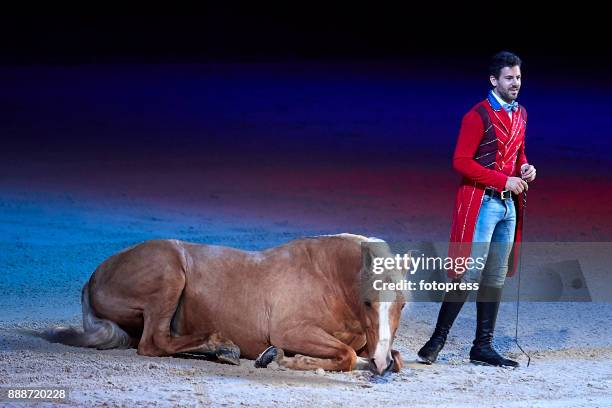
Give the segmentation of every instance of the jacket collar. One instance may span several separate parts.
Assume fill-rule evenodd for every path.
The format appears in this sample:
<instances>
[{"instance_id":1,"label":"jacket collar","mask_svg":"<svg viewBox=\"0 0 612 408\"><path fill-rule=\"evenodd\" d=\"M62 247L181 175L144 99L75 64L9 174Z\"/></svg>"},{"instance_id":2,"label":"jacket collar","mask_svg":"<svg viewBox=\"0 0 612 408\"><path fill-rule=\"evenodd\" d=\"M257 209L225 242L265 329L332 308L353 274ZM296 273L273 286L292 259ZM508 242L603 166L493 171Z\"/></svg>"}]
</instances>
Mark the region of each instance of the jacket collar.
<instances>
[{"instance_id":1,"label":"jacket collar","mask_svg":"<svg viewBox=\"0 0 612 408\"><path fill-rule=\"evenodd\" d=\"M488 94L487 98L489 103L491 107L494 111L499 111L503 110L501 105L493 93L493 90L491 89Z\"/></svg>"}]
</instances>

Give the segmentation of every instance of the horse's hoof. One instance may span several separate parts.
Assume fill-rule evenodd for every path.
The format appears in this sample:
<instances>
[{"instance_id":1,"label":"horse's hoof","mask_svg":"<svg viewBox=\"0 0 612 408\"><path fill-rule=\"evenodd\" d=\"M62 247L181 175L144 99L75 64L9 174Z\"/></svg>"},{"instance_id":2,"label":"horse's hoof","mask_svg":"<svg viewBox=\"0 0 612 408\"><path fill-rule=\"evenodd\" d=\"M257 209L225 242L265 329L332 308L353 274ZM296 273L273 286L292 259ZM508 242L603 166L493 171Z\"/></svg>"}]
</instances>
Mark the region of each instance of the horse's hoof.
<instances>
[{"instance_id":1,"label":"horse's hoof","mask_svg":"<svg viewBox=\"0 0 612 408\"><path fill-rule=\"evenodd\" d=\"M278 353L278 349L274 346L270 346L259 355L255 361L255 368L265 368L277 357Z\"/></svg>"},{"instance_id":2,"label":"horse's hoof","mask_svg":"<svg viewBox=\"0 0 612 408\"><path fill-rule=\"evenodd\" d=\"M240 352L238 347L229 347L227 348L223 347L216 352L216 356L219 361L235 365L240 365Z\"/></svg>"}]
</instances>

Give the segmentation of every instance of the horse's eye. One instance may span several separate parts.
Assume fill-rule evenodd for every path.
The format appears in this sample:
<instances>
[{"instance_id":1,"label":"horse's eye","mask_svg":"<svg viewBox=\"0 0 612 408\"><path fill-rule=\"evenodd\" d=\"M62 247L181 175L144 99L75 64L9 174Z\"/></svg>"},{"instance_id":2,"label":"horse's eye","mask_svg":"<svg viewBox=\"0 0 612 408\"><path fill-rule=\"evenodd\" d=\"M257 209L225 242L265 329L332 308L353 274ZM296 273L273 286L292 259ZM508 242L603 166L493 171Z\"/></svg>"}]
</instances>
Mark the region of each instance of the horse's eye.
<instances>
[{"instance_id":1,"label":"horse's eye","mask_svg":"<svg viewBox=\"0 0 612 408\"><path fill-rule=\"evenodd\" d=\"M372 306L370 301L365 301L364 303L366 307L371 308L371 306Z\"/></svg>"},{"instance_id":2,"label":"horse's eye","mask_svg":"<svg viewBox=\"0 0 612 408\"><path fill-rule=\"evenodd\" d=\"M403 305L402 303L401 310L403 310L405 306L405 302Z\"/></svg>"}]
</instances>

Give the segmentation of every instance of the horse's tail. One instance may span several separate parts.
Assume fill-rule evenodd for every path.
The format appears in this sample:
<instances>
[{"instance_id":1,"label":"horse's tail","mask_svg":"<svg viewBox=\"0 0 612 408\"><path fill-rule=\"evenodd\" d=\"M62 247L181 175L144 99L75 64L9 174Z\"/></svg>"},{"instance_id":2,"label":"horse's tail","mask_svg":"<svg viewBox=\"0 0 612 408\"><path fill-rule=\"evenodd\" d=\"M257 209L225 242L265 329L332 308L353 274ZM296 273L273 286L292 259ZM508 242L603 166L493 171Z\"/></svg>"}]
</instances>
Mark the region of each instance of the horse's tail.
<instances>
[{"instance_id":1,"label":"horse's tail","mask_svg":"<svg viewBox=\"0 0 612 408\"><path fill-rule=\"evenodd\" d=\"M90 302L88 283L83 287L81 300L83 316L83 330L78 328L61 326L48 329L39 335L52 343L60 343L73 346L82 347L90 347L100 349L125 348L130 347L132 341L131 337L114 322L109 320L100 318L94 315Z\"/></svg>"}]
</instances>

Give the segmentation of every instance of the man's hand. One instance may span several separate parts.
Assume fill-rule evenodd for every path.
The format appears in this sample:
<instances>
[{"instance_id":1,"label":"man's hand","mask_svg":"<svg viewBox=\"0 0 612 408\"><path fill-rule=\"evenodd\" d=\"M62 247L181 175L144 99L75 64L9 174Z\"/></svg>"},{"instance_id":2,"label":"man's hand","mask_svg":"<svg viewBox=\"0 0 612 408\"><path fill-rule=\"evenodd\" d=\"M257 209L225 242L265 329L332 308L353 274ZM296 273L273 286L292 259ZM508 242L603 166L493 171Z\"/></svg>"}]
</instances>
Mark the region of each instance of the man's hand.
<instances>
[{"instance_id":1,"label":"man's hand","mask_svg":"<svg viewBox=\"0 0 612 408\"><path fill-rule=\"evenodd\" d=\"M508 177L505 187L506 190L509 190L518 195L519 194L523 192L528 190L528 185L526 181L518 177Z\"/></svg>"},{"instance_id":2,"label":"man's hand","mask_svg":"<svg viewBox=\"0 0 612 408\"><path fill-rule=\"evenodd\" d=\"M521 178L527 182L532 182L536 177L536 170L534 166L532 165L527 164L523 164L521 167Z\"/></svg>"}]
</instances>

